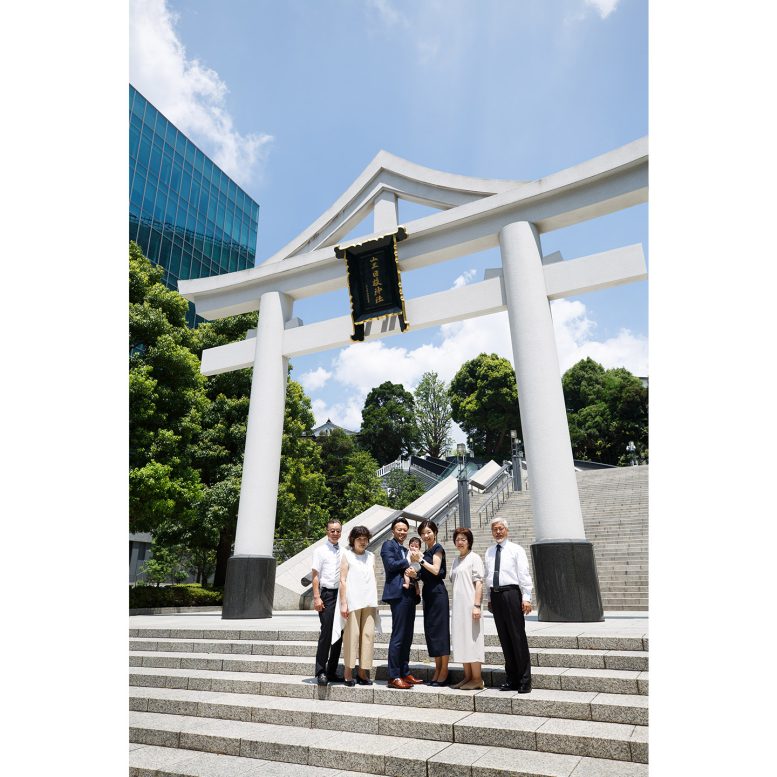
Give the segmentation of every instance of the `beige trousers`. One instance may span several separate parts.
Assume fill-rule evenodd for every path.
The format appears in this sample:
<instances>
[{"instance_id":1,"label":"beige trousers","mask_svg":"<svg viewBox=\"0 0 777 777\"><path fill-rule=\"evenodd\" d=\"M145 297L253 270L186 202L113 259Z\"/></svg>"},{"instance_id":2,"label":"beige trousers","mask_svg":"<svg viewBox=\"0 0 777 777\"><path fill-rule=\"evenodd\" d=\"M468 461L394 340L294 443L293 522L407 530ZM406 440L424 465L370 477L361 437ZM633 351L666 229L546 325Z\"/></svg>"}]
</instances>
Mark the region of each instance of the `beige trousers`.
<instances>
[{"instance_id":1,"label":"beige trousers","mask_svg":"<svg viewBox=\"0 0 777 777\"><path fill-rule=\"evenodd\" d=\"M357 655L358 655L360 669L371 670L373 665L375 618L375 610L371 607L366 607L349 613L343 636L344 662L345 666L351 669L355 668Z\"/></svg>"}]
</instances>

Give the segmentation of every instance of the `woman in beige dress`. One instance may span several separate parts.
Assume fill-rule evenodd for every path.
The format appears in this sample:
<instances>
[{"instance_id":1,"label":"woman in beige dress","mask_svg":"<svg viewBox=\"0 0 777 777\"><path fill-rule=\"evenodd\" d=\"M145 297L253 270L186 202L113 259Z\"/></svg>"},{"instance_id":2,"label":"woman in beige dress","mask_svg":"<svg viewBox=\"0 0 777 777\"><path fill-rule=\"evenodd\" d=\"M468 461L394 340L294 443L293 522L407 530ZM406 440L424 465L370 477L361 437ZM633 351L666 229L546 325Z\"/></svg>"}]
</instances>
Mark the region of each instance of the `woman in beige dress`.
<instances>
[{"instance_id":1,"label":"woman in beige dress","mask_svg":"<svg viewBox=\"0 0 777 777\"><path fill-rule=\"evenodd\" d=\"M369 673L373 666L374 636L377 620L379 625L377 589L374 567L374 554L366 549L372 534L365 526L356 526L351 530L348 541L350 548L344 551L341 564L338 600L341 617L345 623L343 637L345 686L372 685ZM357 678L352 677L358 654L359 666Z\"/></svg>"},{"instance_id":2,"label":"woman in beige dress","mask_svg":"<svg viewBox=\"0 0 777 777\"><path fill-rule=\"evenodd\" d=\"M485 688L480 668L485 659L484 640L481 613L481 605L483 590L484 568L482 560L477 554L472 553L473 535L469 529L460 527L454 531L453 540L460 556L454 560L450 575L453 585L453 597L451 631L453 660L463 664L464 679L451 687L463 690L477 690Z\"/></svg>"}]
</instances>

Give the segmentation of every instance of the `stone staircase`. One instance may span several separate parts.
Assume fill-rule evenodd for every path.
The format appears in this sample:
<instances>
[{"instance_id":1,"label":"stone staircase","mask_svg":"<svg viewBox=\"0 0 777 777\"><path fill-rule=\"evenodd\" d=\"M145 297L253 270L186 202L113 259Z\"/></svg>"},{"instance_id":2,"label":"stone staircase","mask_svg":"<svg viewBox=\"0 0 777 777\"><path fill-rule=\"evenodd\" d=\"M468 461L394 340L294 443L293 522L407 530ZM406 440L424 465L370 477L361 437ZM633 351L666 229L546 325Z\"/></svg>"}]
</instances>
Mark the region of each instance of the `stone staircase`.
<instances>
[{"instance_id":1,"label":"stone staircase","mask_svg":"<svg viewBox=\"0 0 777 777\"><path fill-rule=\"evenodd\" d=\"M648 465L643 466L584 471L576 473L587 540L593 542L604 611L648 611ZM510 539L524 547L527 552L534 577L530 546L534 539L531 490L512 492L495 513L509 521ZM477 494L471 497L471 513L474 551L483 557L486 549L493 541L490 530L491 510L479 520L478 511L489 497ZM449 570L458 552L442 530L438 538L445 548ZM382 565L377 557L376 572L379 595L383 588L384 574ZM451 594L450 581L445 581ZM372 550L379 556L379 547Z\"/></svg>"},{"instance_id":2,"label":"stone staircase","mask_svg":"<svg viewBox=\"0 0 777 777\"><path fill-rule=\"evenodd\" d=\"M298 776L321 777L374 774L407 777L647 777L647 739L648 648L647 635L624 626L603 634L587 624L528 624L534 688L531 694L504 693L493 687L504 681L504 660L496 635L486 635L485 691L462 691L421 685L406 691L388 689L385 683L388 634L377 635L375 685L350 688L340 684L319 687L312 678L318 630L273 630L274 618L260 628L230 628L235 622L221 622L222 628L130 628L130 775L136 777ZM415 634L410 671L428 680L433 670L420 633ZM458 665L452 664L452 677L462 676Z\"/></svg>"}]
</instances>

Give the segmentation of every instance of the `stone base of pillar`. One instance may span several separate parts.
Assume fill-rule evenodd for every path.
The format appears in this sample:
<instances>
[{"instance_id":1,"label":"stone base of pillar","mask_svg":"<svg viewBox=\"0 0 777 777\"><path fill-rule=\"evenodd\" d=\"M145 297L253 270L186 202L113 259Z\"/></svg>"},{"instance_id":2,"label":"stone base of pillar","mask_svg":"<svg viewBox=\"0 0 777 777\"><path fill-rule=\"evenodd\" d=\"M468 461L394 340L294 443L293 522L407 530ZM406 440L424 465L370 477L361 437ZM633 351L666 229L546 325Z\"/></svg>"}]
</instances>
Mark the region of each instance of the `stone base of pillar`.
<instances>
[{"instance_id":1,"label":"stone base of pillar","mask_svg":"<svg viewBox=\"0 0 777 777\"><path fill-rule=\"evenodd\" d=\"M275 584L276 562L272 556L233 556L228 559L222 611L222 619L260 619L271 618Z\"/></svg>"},{"instance_id":2,"label":"stone base of pillar","mask_svg":"<svg viewBox=\"0 0 777 777\"><path fill-rule=\"evenodd\" d=\"M604 620L602 603L592 542L584 540L548 540L531 544L531 550L534 568L538 620L548 622L599 622Z\"/></svg>"}]
</instances>

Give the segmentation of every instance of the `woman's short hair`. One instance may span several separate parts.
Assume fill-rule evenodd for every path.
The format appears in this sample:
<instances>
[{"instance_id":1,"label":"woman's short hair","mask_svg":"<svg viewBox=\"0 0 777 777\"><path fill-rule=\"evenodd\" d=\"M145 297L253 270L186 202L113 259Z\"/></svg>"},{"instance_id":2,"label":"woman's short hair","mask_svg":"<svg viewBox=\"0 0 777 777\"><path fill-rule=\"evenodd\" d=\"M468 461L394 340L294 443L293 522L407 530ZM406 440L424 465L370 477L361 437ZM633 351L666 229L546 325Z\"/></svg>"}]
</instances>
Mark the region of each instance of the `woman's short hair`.
<instances>
[{"instance_id":1,"label":"woman's short hair","mask_svg":"<svg viewBox=\"0 0 777 777\"><path fill-rule=\"evenodd\" d=\"M468 543L468 547L471 551L473 544L474 540L473 535L470 529L462 527L457 527L453 533L453 542L455 543L456 539L458 535L464 535Z\"/></svg>"},{"instance_id":2,"label":"woman's short hair","mask_svg":"<svg viewBox=\"0 0 777 777\"><path fill-rule=\"evenodd\" d=\"M418 527L418 531L419 535L427 528L431 528L436 538L438 532L438 528L435 522L431 520L422 520Z\"/></svg>"},{"instance_id":3,"label":"woman's short hair","mask_svg":"<svg viewBox=\"0 0 777 777\"><path fill-rule=\"evenodd\" d=\"M400 523L400 522L405 524L408 528L409 530L409 523L407 519L403 516L400 515L392 521L391 526L392 530L396 524Z\"/></svg>"},{"instance_id":4,"label":"woman's short hair","mask_svg":"<svg viewBox=\"0 0 777 777\"><path fill-rule=\"evenodd\" d=\"M365 526L356 526L351 529L348 540L349 546L353 549L355 540L360 537L366 537L368 541L373 537L369 529Z\"/></svg>"}]
</instances>

